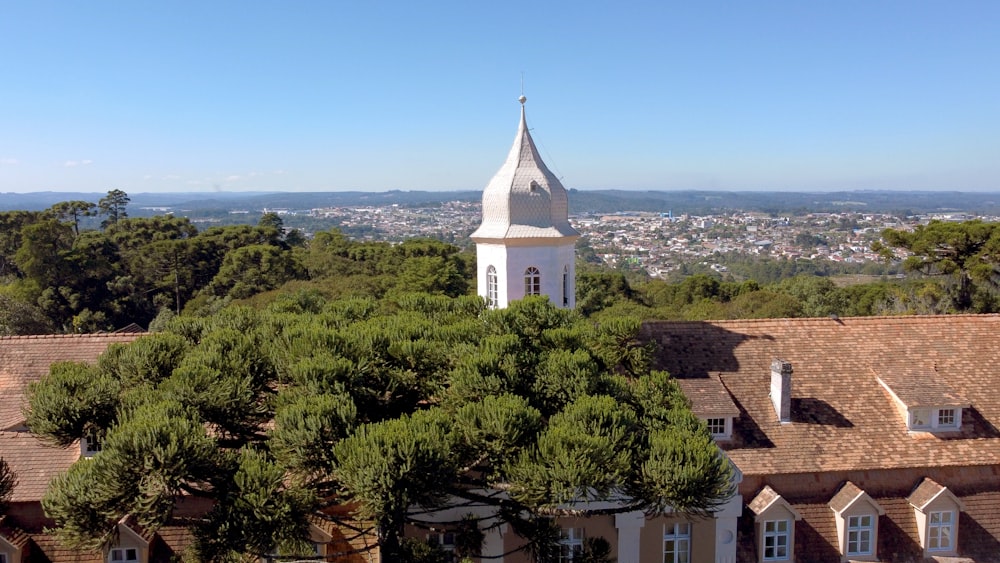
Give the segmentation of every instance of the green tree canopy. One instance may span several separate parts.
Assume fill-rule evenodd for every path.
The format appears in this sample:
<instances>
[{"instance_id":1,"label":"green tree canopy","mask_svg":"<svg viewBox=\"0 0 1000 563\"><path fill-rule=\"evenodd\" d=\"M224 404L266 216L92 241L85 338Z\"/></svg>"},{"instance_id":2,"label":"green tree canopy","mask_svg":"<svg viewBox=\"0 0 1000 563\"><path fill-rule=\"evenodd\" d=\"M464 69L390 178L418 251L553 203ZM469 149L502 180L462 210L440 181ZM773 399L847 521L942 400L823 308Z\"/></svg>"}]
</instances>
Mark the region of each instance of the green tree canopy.
<instances>
[{"instance_id":1,"label":"green tree canopy","mask_svg":"<svg viewBox=\"0 0 1000 563\"><path fill-rule=\"evenodd\" d=\"M955 222L932 221L926 225L919 225L912 231L888 229L881 233L886 245L904 250L911 254L903 261L905 270L931 276L941 276L949 280L945 287L952 299L953 307L959 311L992 312L998 310L997 295L1000 291L1000 224L974 220L959 223ZM875 246L876 250L883 250L889 255L889 248Z\"/></svg>"},{"instance_id":2,"label":"green tree canopy","mask_svg":"<svg viewBox=\"0 0 1000 563\"><path fill-rule=\"evenodd\" d=\"M419 513L462 501L484 504L527 537L530 548L542 553L552 540L543 523L579 500L626 499L600 513L671 508L705 515L732 493L731 468L668 375L648 371L649 349L634 342L639 323L625 318L597 326L540 298L529 298L502 310L488 310L481 298L402 294L381 300L352 298L323 303L302 294L300 299L278 300L266 311L232 306L207 319L177 315L162 332L107 351L96 367L62 364L30 389L29 426L57 443L67 443L91 430L105 434L103 450L53 482L43 502L61 537L72 544L98 545L119 518L131 513L153 531L170 517L173 496L182 493L212 498L215 508L195 528L199 556L219 560L261 555L276 545L296 546L306 539L306 517L336 518L323 508L333 504L355 507L351 517L372 521L385 561L404 561L413 547L401 540L404 525L419 520ZM474 553L477 540L466 538L467 553Z\"/></svg>"}]
</instances>

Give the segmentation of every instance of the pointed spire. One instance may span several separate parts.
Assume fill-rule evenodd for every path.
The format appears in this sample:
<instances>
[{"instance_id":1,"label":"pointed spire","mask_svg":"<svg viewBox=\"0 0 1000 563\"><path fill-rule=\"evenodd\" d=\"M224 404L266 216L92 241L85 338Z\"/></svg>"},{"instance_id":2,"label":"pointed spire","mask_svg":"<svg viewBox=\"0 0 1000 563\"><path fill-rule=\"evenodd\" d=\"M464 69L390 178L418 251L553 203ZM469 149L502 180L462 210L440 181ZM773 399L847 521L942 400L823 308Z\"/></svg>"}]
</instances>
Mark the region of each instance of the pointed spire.
<instances>
[{"instance_id":1,"label":"pointed spire","mask_svg":"<svg viewBox=\"0 0 1000 563\"><path fill-rule=\"evenodd\" d=\"M482 240L579 237L579 233L568 223L568 201L566 191L559 180L545 165L534 143L526 123L525 96L521 95L519 99L521 106L521 117L516 137L505 162L487 186L483 194L483 224L470 236Z\"/></svg>"}]
</instances>

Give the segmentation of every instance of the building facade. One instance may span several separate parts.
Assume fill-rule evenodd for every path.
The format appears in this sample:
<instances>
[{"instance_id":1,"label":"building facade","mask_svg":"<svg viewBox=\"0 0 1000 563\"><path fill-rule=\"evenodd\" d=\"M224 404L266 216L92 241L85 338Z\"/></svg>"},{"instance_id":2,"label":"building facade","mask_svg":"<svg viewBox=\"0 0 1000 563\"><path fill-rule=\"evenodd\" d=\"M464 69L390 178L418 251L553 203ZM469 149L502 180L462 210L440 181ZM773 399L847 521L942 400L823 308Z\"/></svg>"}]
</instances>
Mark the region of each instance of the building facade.
<instances>
[{"instance_id":1,"label":"building facade","mask_svg":"<svg viewBox=\"0 0 1000 563\"><path fill-rule=\"evenodd\" d=\"M478 294L486 299L491 307L504 308L512 301L531 295L546 295L558 307L571 308L575 307L575 242L581 236L568 222L568 195L560 181L544 164L527 127L524 106L526 98L521 96L521 119L515 140L505 162L489 183L483 193L483 218L480 226L471 236L477 247Z\"/></svg>"}]
</instances>

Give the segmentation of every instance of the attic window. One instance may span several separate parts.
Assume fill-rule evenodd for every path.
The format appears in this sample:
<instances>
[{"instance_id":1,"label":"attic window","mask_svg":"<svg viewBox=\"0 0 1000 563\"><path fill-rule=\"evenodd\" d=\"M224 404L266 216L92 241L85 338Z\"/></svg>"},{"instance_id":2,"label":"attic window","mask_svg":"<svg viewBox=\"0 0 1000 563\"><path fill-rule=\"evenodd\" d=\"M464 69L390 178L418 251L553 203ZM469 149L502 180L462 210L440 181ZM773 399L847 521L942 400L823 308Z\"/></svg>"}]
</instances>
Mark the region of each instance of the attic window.
<instances>
[{"instance_id":1,"label":"attic window","mask_svg":"<svg viewBox=\"0 0 1000 563\"><path fill-rule=\"evenodd\" d=\"M716 439L728 439L731 435L731 418L727 417L715 417L705 419L705 422L712 437Z\"/></svg>"},{"instance_id":2,"label":"attic window","mask_svg":"<svg viewBox=\"0 0 1000 563\"><path fill-rule=\"evenodd\" d=\"M923 430L927 431L944 430L956 430L960 428L961 412L962 409L954 407L947 407L943 408L915 408L909 410L908 430Z\"/></svg>"},{"instance_id":3,"label":"attic window","mask_svg":"<svg viewBox=\"0 0 1000 563\"><path fill-rule=\"evenodd\" d=\"M929 553L936 555L957 555L957 543L959 535L959 513L965 510L965 504L947 488L929 478L924 478L907 499L914 511L921 546Z\"/></svg>"},{"instance_id":4,"label":"attic window","mask_svg":"<svg viewBox=\"0 0 1000 563\"><path fill-rule=\"evenodd\" d=\"M86 458L90 458L102 450L102 444L97 432L91 428L80 440L81 451L81 455Z\"/></svg>"},{"instance_id":5,"label":"attic window","mask_svg":"<svg viewBox=\"0 0 1000 563\"><path fill-rule=\"evenodd\" d=\"M961 429L962 410L972 405L951 388L940 374L933 370L915 370L890 373L877 373L877 380L890 394L897 409L903 418L908 430L929 432L944 431L955 431Z\"/></svg>"},{"instance_id":6,"label":"attic window","mask_svg":"<svg viewBox=\"0 0 1000 563\"><path fill-rule=\"evenodd\" d=\"M130 563L138 561L138 550L135 548L112 548L109 553L109 563Z\"/></svg>"},{"instance_id":7,"label":"attic window","mask_svg":"<svg viewBox=\"0 0 1000 563\"><path fill-rule=\"evenodd\" d=\"M690 402L693 413L704 422L711 435L714 439L722 441L732 439L735 421L740 414L728 391L718 376L703 378L679 378L675 380L685 396Z\"/></svg>"},{"instance_id":8,"label":"attic window","mask_svg":"<svg viewBox=\"0 0 1000 563\"><path fill-rule=\"evenodd\" d=\"M849 480L829 502L829 507L833 510L838 533L838 541L841 554L852 560L870 560L875 559L878 534L878 518L885 514L885 510L871 497Z\"/></svg>"}]
</instances>

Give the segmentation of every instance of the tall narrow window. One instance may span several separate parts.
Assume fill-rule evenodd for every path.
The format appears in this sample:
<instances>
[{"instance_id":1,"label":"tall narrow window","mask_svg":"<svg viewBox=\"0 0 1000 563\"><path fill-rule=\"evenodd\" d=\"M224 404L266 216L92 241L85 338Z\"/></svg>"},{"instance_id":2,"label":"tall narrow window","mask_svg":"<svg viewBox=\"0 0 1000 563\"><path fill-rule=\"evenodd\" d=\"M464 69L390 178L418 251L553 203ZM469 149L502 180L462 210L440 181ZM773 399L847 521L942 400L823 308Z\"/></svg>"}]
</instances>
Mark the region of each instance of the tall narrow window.
<instances>
[{"instance_id":1,"label":"tall narrow window","mask_svg":"<svg viewBox=\"0 0 1000 563\"><path fill-rule=\"evenodd\" d=\"M953 511L941 511L929 513L927 536L928 539L927 546L928 551L950 551L953 547L954 530L953 521Z\"/></svg>"},{"instance_id":2,"label":"tall narrow window","mask_svg":"<svg viewBox=\"0 0 1000 563\"><path fill-rule=\"evenodd\" d=\"M570 562L575 560L579 560L583 552L583 546L584 532L583 528L568 528L561 530L559 563Z\"/></svg>"},{"instance_id":3,"label":"tall narrow window","mask_svg":"<svg viewBox=\"0 0 1000 563\"><path fill-rule=\"evenodd\" d=\"M860 515L858 516L849 516L847 526L847 556L864 556L873 554L874 518L872 515Z\"/></svg>"},{"instance_id":4,"label":"tall narrow window","mask_svg":"<svg viewBox=\"0 0 1000 563\"><path fill-rule=\"evenodd\" d=\"M535 267L530 267L526 269L524 277L525 285L525 295L541 295L540 280L540 271Z\"/></svg>"},{"instance_id":5,"label":"tall narrow window","mask_svg":"<svg viewBox=\"0 0 1000 563\"><path fill-rule=\"evenodd\" d=\"M81 454L84 458L88 458L92 457L102 449L101 439L98 433L95 429L90 429L85 434L81 440Z\"/></svg>"},{"instance_id":6,"label":"tall narrow window","mask_svg":"<svg viewBox=\"0 0 1000 563\"><path fill-rule=\"evenodd\" d=\"M486 277L487 279L487 299L489 307L494 308L498 306L498 285L497 272L494 266L490 265L487 269Z\"/></svg>"},{"instance_id":7,"label":"tall narrow window","mask_svg":"<svg viewBox=\"0 0 1000 563\"><path fill-rule=\"evenodd\" d=\"M690 563L691 528L689 523L678 523L671 526L665 526L664 531L664 554L663 559L664 563Z\"/></svg>"},{"instance_id":8,"label":"tall narrow window","mask_svg":"<svg viewBox=\"0 0 1000 563\"><path fill-rule=\"evenodd\" d=\"M764 522L763 545L764 560L783 560L788 559L789 548L790 528L788 520L773 520Z\"/></svg>"},{"instance_id":9,"label":"tall narrow window","mask_svg":"<svg viewBox=\"0 0 1000 563\"><path fill-rule=\"evenodd\" d=\"M563 305L567 307L570 303L570 297L569 270L568 266L564 266L564 269L562 281Z\"/></svg>"}]
</instances>

